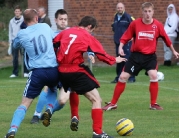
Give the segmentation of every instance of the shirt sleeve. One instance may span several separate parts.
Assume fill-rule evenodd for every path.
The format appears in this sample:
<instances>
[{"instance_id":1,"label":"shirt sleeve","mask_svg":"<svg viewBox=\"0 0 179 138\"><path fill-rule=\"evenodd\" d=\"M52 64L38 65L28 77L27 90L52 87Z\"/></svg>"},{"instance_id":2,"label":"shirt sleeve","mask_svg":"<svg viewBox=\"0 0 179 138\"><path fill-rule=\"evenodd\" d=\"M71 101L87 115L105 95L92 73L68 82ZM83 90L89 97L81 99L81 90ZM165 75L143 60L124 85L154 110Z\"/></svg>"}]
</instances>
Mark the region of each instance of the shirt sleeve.
<instances>
[{"instance_id":1,"label":"shirt sleeve","mask_svg":"<svg viewBox=\"0 0 179 138\"><path fill-rule=\"evenodd\" d=\"M20 44L20 40L18 36L14 39L12 46L14 47L12 48L17 48L21 46Z\"/></svg>"},{"instance_id":2,"label":"shirt sleeve","mask_svg":"<svg viewBox=\"0 0 179 138\"><path fill-rule=\"evenodd\" d=\"M128 28L122 36L120 40L121 43L125 44L130 40L132 39L134 32L134 24L135 26L134 22L131 22L131 23Z\"/></svg>"},{"instance_id":3,"label":"shirt sleeve","mask_svg":"<svg viewBox=\"0 0 179 138\"><path fill-rule=\"evenodd\" d=\"M165 31L163 25L161 24L159 24L159 30L160 36L168 47L170 47L172 43Z\"/></svg>"},{"instance_id":4,"label":"shirt sleeve","mask_svg":"<svg viewBox=\"0 0 179 138\"><path fill-rule=\"evenodd\" d=\"M110 65L112 65L116 63L116 61L115 57L108 55L103 48L103 47L97 39L92 36L91 35L90 45L89 46L92 52L94 52L94 53L100 61L102 61Z\"/></svg>"}]
</instances>

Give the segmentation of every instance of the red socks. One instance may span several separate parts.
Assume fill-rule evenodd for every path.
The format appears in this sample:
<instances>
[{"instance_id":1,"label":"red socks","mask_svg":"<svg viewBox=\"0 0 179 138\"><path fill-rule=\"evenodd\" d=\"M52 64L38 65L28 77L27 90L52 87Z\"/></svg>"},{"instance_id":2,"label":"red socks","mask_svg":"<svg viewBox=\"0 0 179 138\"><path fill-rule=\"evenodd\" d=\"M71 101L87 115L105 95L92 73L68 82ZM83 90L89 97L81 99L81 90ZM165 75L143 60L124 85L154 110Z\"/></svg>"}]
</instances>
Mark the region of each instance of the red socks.
<instances>
[{"instance_id":1,"label":"red socks","mask_svg":"<svg viewBox=\"0 0 179 138\"><path fill-rule=\"evenodd\" d=\"M103 117L103 113L102 109L92 109L91 111L91 115L93 122L92 126L93 128L93 132L98 133L96 134L101 134L102 132L102 127Z\"/></svg>"},{"instance_id":2,"label":"red socks","mask_svg":"<svg viewBox=\"0 0 179 138\"><path fill-rule=\"evenodd\" d=\"M74 116L76 116L78 119L79 120L78 110L79 100L78 94L75 92L71 92L70 95L70 100L71 114L71 118Z\"/></svg>"},{"instance_id":3,"label":"red socks","mask_svg":"<svg viewBox=\"0 0 179 138\"><path fill-rule=\"evenodd\" d=\"M111 101L112 104L116 104L117 103L120 96L124 90L126 85L126 83L119 82L118 81L114 90L113 97Z\"/></svg>"},{"instance_id":4,"label":"red socks","mask_svg":"<svg viewBox=\"0 0 179 138\"><path fill-rule=\"evenodd\" d=\"M157 99L158 93L158 82L150 82L149 90L150 92L150 96L151 104L155 104Z\"/></svg>"}]
</instances>

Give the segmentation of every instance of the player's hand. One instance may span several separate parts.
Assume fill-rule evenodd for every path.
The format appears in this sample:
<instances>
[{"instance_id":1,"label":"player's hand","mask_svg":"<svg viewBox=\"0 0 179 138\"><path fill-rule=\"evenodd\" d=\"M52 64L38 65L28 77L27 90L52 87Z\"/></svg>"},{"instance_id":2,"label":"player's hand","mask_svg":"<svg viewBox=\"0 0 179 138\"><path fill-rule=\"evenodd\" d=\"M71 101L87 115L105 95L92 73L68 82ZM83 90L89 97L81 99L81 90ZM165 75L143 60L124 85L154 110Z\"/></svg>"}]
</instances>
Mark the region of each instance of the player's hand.
<instances>
[{"instance_id":1,"label":"player's hand","mask_svg":"<svg viewBox=\"0 0 179 138\"><path fill-rule=\"evenodd\" d=\"M173 53L176 59L178 59L179 57L179 53L175 51Z\"/></svg>"},{"instance_id":2,"label":"player's hand","mask_svg":"<svg viewBox=\"0 0 179 138\"><path fill-rule=\"evenodd\" d=\"M119 56L117 57L116 58L116 63L119 63L124 61L125 62L128 60L125 58L123 58Z\"/></svg>"},{"instance_id":3,"label":"player's hand","mask_svg":"<svg viewBox=\"0 0 179 138\"><path fill-rule=\"evenodd\" d=\"M90 62L95 63L95 59L93 55L89 55L88 58L92 61Z\"/></svg>"},{"instance_id":4,"label":"player's hand","mask_svg":"<svg viewBox=\"0 0 179 138\"><path fill-rule=\"evenodd\" d=\"M124 52L122 47L119 47L118 51L119 55L124 56L125 56Z\"/></svg>"}]
</instances>

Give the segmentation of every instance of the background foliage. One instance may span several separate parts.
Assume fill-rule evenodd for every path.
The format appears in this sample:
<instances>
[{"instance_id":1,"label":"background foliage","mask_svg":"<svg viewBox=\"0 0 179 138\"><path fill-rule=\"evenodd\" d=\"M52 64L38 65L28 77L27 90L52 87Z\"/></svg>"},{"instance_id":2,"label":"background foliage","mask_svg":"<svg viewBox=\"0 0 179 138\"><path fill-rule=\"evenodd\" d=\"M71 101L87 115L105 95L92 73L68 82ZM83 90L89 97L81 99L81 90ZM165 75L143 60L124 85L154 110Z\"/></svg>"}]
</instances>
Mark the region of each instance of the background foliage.
<instances>
[{"instance_id":1,"label":"background foliage","mask_svg":"<svg viewBox=\"0 0 179 138\"><path fill-rule=\"evenodd\" d=\"M27 6L27 0L0 0L0 18L1 16L0 21L0 41L8 41L8 27L10 19L14 17L14 8L16 5L20 5L22 9L25 9Z\"/></svg>"}]
</instances>

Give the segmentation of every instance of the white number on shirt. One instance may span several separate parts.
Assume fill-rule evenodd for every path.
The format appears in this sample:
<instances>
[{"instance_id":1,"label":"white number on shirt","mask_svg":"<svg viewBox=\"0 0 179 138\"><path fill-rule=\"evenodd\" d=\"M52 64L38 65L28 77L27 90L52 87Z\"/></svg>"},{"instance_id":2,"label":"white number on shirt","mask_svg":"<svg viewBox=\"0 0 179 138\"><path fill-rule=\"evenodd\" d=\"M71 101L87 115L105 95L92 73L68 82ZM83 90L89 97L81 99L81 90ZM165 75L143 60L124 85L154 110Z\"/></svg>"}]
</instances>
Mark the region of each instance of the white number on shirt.
<instances>
[{"instance_id":1,"label":"white number on shirt","mask_svg":"<svg viewBox=\"0 0 179 138\"><path fill-rule=\"evenodd\" d=\"M67 51L66 49L65 54L68 54L69 50L70 47L77 37L77 35L71 34L68 36L72 38L69 44L68 43Z\"/></svg>"}]
</instances>

